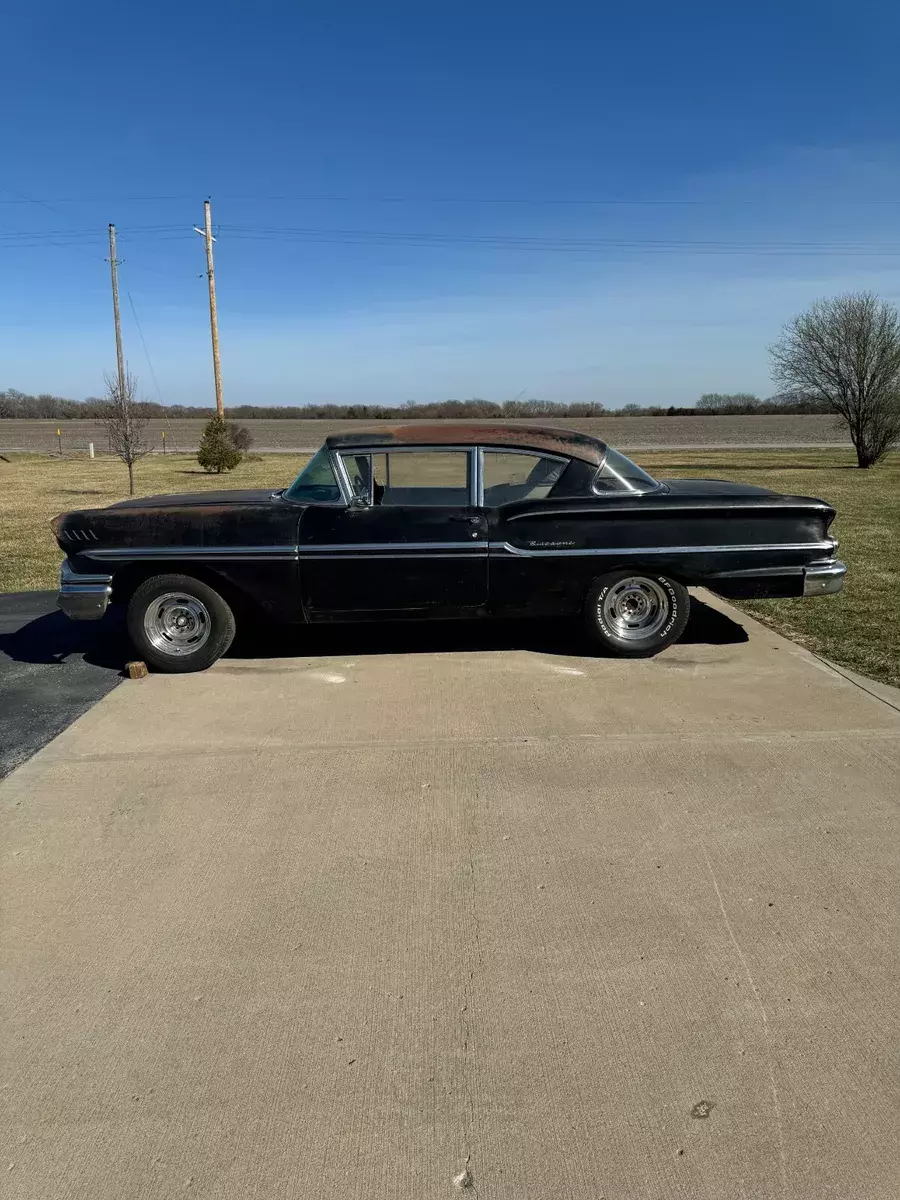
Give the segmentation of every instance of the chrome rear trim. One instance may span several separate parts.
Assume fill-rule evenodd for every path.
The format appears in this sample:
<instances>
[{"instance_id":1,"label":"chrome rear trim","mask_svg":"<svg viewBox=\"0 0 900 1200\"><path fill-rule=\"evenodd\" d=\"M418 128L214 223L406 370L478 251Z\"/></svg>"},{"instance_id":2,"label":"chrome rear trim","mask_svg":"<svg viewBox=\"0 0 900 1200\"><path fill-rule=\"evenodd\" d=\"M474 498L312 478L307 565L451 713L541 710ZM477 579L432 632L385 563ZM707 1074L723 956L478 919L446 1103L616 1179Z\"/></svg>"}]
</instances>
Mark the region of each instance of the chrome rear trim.
<instances>
[{"instance_id":1,"label":"chrome rear trim","mask_svg":"<svg viewBox=\"0 0 900 1200\"><path fill-rule=\"evenodd\" d=\"M610 557L633 556L767 552L828 551L833 550L833 541L796 543L681 546L595 547L556 549L535 549L513 545L507 542L491 545L491 552L502 551L515 556L534 557L552 557L605 556Z\"/></svg>"},{"instance_id":2,"label":"chrome rear trim","mask_svg":"<svg viewBox=\"0 0 900 1200\"><path fill-rule=\"evenodd\" d=\"M835 560L827 563L814 564L804 569L803 593L804 597L825 595L838 593L842 590L847 568L843 562Z\"/></svg>"}]
</instances>

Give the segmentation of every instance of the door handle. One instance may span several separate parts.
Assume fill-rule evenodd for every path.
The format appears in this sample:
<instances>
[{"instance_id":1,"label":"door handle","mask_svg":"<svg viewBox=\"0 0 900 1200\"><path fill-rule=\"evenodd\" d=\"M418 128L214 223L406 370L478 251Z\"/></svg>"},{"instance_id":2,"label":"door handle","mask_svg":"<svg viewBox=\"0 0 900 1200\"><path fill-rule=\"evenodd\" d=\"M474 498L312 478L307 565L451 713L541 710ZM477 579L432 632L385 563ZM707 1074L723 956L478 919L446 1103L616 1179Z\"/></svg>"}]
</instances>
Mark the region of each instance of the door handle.
<instances>
[{"instance_id":1,"label":"door handle","mask_svg":"<svg viewBox=\"0 0 900 1200\"><path fill-rule=\"evenodd\" d=\"M478 516L452 515L449 519L450 521L464 523L471 525L480 525L484 519Z\"/></svg>"}]
</instances>

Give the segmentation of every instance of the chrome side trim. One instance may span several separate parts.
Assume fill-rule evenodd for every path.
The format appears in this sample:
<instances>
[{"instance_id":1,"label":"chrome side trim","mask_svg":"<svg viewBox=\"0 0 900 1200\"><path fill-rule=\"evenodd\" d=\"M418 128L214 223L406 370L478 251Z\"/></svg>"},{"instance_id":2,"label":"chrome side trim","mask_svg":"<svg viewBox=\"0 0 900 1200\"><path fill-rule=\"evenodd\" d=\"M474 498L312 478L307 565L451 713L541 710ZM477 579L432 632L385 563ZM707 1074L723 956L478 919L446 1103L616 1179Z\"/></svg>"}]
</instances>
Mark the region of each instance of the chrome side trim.
<instances>
[{"instance_id":1,"label":"chrome side trim","mask_svg":"<svg viewBox=\"0 0 900 1200\"><path fill-rule=\"evenodd\" d=\"M596 498L604 501L602 507L595 505L589 508L557 508L517 513L506 518L509 522L540 517L564 518L578 516L606 516L613 513L648 514L683 512L709 512L713 515L722 510L739 510L752 512L761 509L785 509L791 507L773 502L758 502L751 505L731 503L713 504L691 504L674 502L656 505L645 503L638 508L631 505L623 507L613 507L630 498L655 495L655 490L651 492L631 493L606 493L602 496L598 494ZM808 506L810 511L825 511L829 506L824 504L820 506Z\"/></svg>"},{"instance_id":2,"label":"chrome side trim","mask_svg":"<svg viewBox=\"0 0 900 1200\"><path fill-rule=\"evenodd\" d=\"M803 576L804 572L804 566L757 567L747 568L734 571L715 572L704 576L704 580L712 580L716 581L769 578L787 578Z\"/></svg>"},{"instance_id":3,"label":"chrome side trim","mask_svg":"<svg viewBox=\"0 0 900 1200\"><path fill-rule=\"evenodd\" d=\"M215 547L187 546L126 547L104 548L85 552L86 558L107 560L167 558L172 559L238 559L253 560L257 559L286 560L294 560L297 556L296 545Z\"/></svg>"},{"instance_id":4,"label":"chrome side trim","mask_svg":"<svg viewBox=\"0 0 900 1200\"><path fill-rule=\"evenodd\" d=\"M377 542L267 546L236 546L220 547L176 546L103 548L84 552L84 557L91 560L170 559L249 561L292 561L316 557L369 557L417 555L440 557L478 557L488 554L507 554L518 557L557 557L666 555L808 551L833 552L834 540L814 542L763 544L640 546L614 546L571 548L535 548L483 541ZM108 580L108 576L72 575L80 583Z\"/></svg>"},{"instance_id":5,"label":"chrome side trim","mask_svg":"<svg viewBox=\"0 0 900 1200\"><path fill-rule=\"evenodd\" d=\"M534 557L594 556L601 555L610 557L629 556L687 554L707 554L716 553L794 551L806 550L813 551L832 551L832 539L820 542L769 544L684 546L593 547L570 549L533 549L515 546L507 542L491 545L491 551L503 551L515 556Z\"/></svg>"},{"instance_id":6,"label":"chrome side trim","mask_svg":"<svg viewBox=\"0 0 900 1200\"><path fill-rule=\"evenodd\" d=\"M489 556L485 545L483 552L479 553L470 549L453 553L420 553L404 555L395 552L383 554L368 552L359 552L336 555L332 553L313 553L301 555L299 562L319 561L323 560L328 562L398 558L408 561L431 561L435 559L455 559L470 558L485 559Z\"/></svg>"},{"instance_id":7,"label":"chrome side trim","mask_svg":"<svg viewBox=\"0 0 900 1200\"><path fill-rule=\"evenodd\" d=\"M487 555L488 541L471 541L437 542L380 543L376 542L269 546L236 546L220 547L176 546L103 548L84 553L86 558L108 560L159 559L219 561L292 561L316 557L377 557L385 554L397 556L408 554L421 554L445 557ZM94 576L77 576L84 580Z\"/></svg>"},{"instance_id":8,"label":"chrome side trim","mask_svg":"<svg viewBox=\"0 0 900 1200\"><path fill-rule=\"evenodd\" d=\"M485 541L480 543L472 541L441 542L437 541L429 542L383 543L376 542L329 544L315 544L301 545L297 547L299 558L352 554L358 556L362 554L367 556L382 553L412 552L416 553L434 551L446 556L450 552L487 553L489 544Z\"/></svg>"},{"instance_id":9,"label":"chrome side trim","mask_svg":"<svg viewBox=\"0 0 900 1200\"><path fill-rule=\"evenodd\" d=\"M75 572L68 560L64 559L60 567L60 586L71 586L75 587L112 584L112 574L100 573L95 574Z\"/></svg>"}]
</instances>

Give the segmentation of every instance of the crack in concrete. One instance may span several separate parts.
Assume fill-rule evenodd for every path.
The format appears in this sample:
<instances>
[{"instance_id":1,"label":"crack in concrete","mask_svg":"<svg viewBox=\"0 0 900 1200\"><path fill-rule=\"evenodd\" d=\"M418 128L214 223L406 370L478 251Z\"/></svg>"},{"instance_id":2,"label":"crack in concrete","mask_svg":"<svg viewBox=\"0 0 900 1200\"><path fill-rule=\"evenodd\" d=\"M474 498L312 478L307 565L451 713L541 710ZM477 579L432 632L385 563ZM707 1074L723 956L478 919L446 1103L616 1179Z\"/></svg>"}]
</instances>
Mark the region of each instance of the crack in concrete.
<instances>
[{"instance_id":1,"label":"crack in concrete","mask_svg":"<svg viewBox=\"0 0 900 1200\"><path fill-rule=\"evenodd\" d=\"M783 1196L787 1197L791 1192L787 1174L782 1114L771 1049L771 1036L767 1012L760 991L735 933L726 909L721 891L705 844L701 842L709 874L717 897L719 908L731 941L739 958L757 1004L762 1023L778 1145L780 1174Z\"/></svg>"}]
</instances>

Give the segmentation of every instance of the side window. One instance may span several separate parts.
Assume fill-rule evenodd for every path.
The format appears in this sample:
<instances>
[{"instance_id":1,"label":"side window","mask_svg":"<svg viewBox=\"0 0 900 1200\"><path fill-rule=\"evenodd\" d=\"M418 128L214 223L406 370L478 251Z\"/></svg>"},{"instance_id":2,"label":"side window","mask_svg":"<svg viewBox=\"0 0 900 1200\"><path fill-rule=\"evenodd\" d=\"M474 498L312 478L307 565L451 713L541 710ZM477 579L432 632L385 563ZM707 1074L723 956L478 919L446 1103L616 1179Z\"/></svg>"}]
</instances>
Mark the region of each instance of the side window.
<instances>
[{"instance_id":1,"label":"side window","mask_svg":"<svg viewBox=\"0 0 900 1200\"><path fill-rule=\"evenodd\" d=\"M349 452L342 456L354 493L364 497L375 506L409 505L424 506L466 506L469 502L469 454L464 451L424 450L367 453Z\"/></svg>"},{"instance_id":2,"label":"side window","mask_svg":"<svg viewBox=\"0 0 900 1200\"><path fill-rule=\"evenodd\" d=\"M343 498L334 473L330 456L325 449L320 449L307 464L285 494L287 499L308 503L337 503Z\"/></svg>"},{"instance_id":3,"label":"side window","mask_svg":"<svg viewBox=\"0 0 900 1200\"><path fill-rule=\"evenodd\" d=\"M546 498L566 467L566 461L530 453L485 450L483 454L483 482L484 504L489 507L494 507L518 500Z\"/></svg>"}]
</instances>

